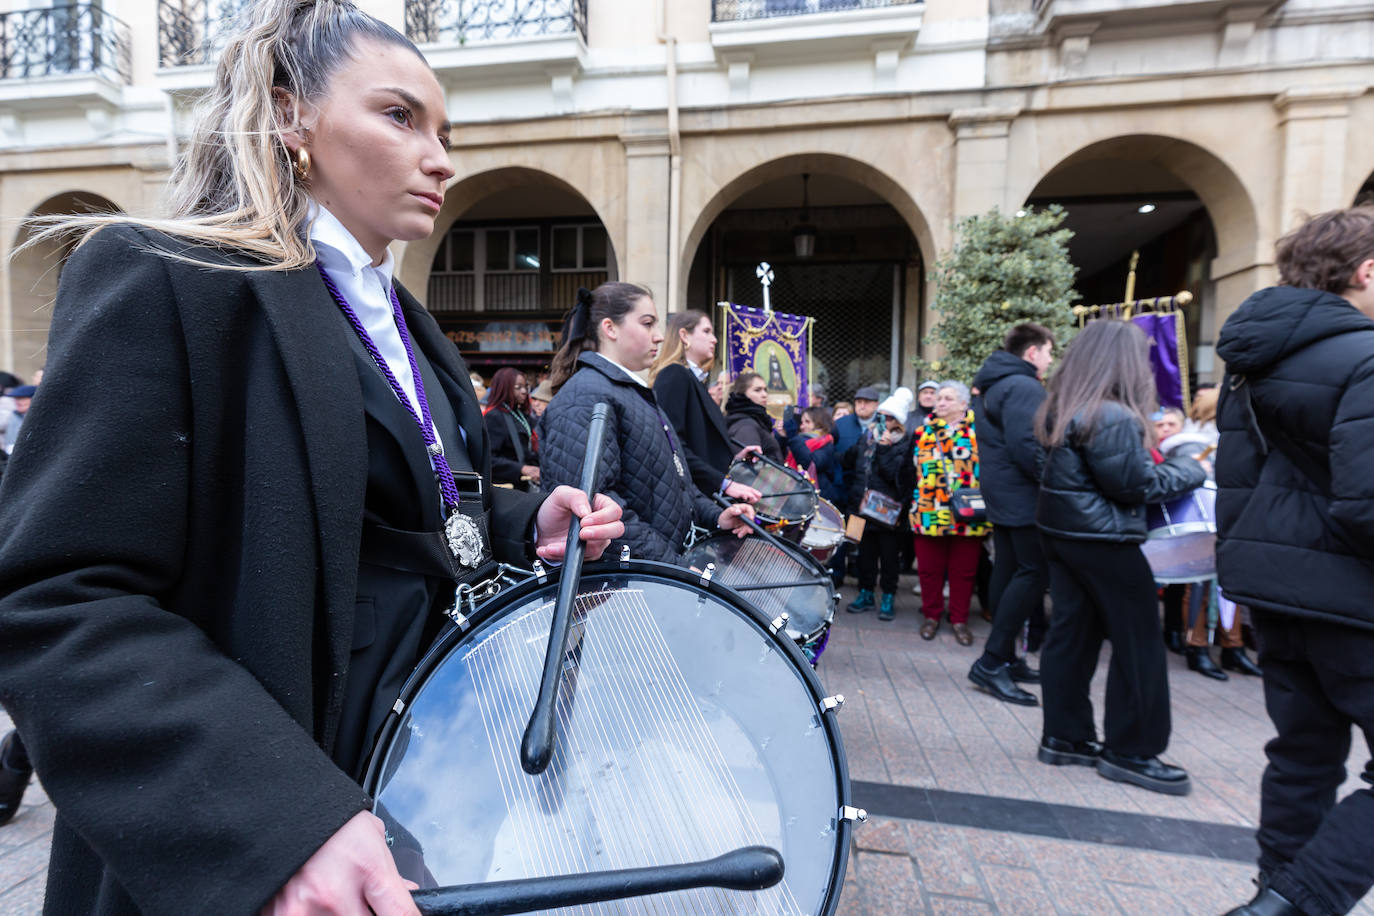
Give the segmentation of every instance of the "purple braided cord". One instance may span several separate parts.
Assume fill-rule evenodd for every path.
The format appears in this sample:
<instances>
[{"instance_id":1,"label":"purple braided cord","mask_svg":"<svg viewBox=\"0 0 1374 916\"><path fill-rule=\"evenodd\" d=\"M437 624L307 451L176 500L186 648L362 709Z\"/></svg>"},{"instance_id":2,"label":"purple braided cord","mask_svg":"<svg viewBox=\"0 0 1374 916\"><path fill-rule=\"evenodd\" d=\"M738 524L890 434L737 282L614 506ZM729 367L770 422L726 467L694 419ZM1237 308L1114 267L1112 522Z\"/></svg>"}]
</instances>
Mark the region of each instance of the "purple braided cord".
<instances>
[{"instance_id":1,"label":"purple braided cord","mask_svg":"<svg viewBox=\"0 0 1374 916\"><path fill-rule=\"evenodd\" d=\"M353 309L337 287L321 264L317 261L316 265L326 287L353 327L364 347L386 379L398 400L418 425L431 456L431 463L438 481L446 513L455 510L460 500L453 474L437 441L422 378L416 360L397 294L392 286L389 291L395 322L408 359L416 390L421 416L417 416L410 400Z\"/></svg>"}]
</instances>

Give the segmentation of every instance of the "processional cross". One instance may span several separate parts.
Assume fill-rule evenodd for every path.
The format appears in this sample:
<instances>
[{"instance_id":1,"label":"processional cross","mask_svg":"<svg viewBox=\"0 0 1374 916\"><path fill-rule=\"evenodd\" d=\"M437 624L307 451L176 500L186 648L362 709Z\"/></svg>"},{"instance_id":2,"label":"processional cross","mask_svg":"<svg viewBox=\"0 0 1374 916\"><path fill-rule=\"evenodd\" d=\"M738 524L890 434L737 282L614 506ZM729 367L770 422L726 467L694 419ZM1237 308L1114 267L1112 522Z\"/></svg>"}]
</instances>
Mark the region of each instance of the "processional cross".
<instances>
[{"instance_id":1,"label":"processional cross","mask_svg":"<svg viewBox=\"0 0 1374 916\"><path fill-rule=\"evenodd\" d=\"M756 274L762 286L763 296L763 307L765 312L771 312L770 291L770 286L774 279L774 273L769 263L765 261L760 263L756 270Z\"/></svg>"}]
</instances>

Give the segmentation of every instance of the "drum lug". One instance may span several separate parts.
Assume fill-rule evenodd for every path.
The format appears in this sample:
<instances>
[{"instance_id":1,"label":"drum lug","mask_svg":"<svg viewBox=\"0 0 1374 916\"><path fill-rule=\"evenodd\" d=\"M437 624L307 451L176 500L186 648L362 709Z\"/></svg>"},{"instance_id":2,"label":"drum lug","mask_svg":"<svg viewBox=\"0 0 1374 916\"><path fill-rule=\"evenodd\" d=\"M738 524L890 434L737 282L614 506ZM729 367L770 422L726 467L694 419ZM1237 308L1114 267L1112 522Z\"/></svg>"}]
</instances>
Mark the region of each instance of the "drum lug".
<instances>
[{"instance_id":1,"label":"drum lug","mask_svg":"<svg viewBox=\"0 0 1374 916\"><path fill-rule=\"evenodd\" d=\"M541 561L536 559L533 564L533 570L534 574L538 579L541 584L547 581L547 570Z\"/></svg>"},{"instance_id":2,"label":"drum lug","mask_svg":"<svg viewBox=\"0 0 1374 916\"><path fill-rule=\"evenodd\" d=\"M785 628L790 618L788 613L784 612L770 622L770 633L776 634Z\"/></svg>"},{"instance_id":3,"label":"drum lug","mask_svg":"<svg viewBox=\"0 0 1374 916\"><path fill-rule=\"evenodd\" d=\"M845 699L842 694L837 694L833 696L826 697L821 701L820 706L821 712L823 713L838 709L843 706Z\"/></svg>"},{"instance_id":4,"label":"drum lug","mask_svg":"<svg viewBox=\"0 0 1374 916\"><path fill-rule=\"evenodd\" d=\"M704 587L710 584L716 568L714 563L708 563L700 576L700 584Z\"/></svg>"},{"instance_id":5,"label":"drum lug","mask_svg":"<svg viewBox=\"0 0 1374 916\"><path fill-rule=\"evenodd\" d=\"M630 558L630 549L629 545L622 545L620 553L619 561L622 566L628 565Z\"/></svg>"},{"instance_id":6,"label":"drum lug","mask_svg":"<svg viewBox=\"0 0 1374 916\"><path fill-rule=\"evenodd\" d=\"M839 815L839 819L843 821L851 821L860 823L864 823L868 818L868 814L866 810L852 806L846 805L840 808Z\"/></svg>"},{"instance_id":7,"label":"drum lug","mask_svg":"<svg viewBox=\"0 0 1374 916\"><path fill-rule=\"evenodd\" d=\"M402 714L406 708L406 704L402 699L398 698L392 708L392 712L398 715Z\"/></svg>"}]
</instances>

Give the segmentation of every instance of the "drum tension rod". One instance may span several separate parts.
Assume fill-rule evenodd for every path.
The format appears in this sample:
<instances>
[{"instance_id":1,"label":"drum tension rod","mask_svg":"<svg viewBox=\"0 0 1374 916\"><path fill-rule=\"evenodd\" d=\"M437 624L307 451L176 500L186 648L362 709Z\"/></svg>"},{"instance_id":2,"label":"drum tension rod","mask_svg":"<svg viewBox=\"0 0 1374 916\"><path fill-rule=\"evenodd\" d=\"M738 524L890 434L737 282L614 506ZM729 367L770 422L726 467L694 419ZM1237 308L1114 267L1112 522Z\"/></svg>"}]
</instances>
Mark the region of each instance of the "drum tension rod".
<instances>
[{"instance_id":1,"label":"drum tension rod","mask_svg":"<svg viewBox=\"0 0 1374 916\"><path fill-rule=\"evenodd\" d=\"M700 582L703 587L710 584L716 568L714 563L707 563L705 570L701 573Z\"/></svg>"},{"instance_id":2,"label":"drum tension rod","mask_svg":"<svg viewBox=\"0 0 1374 916\"><path fill-rule=\"evenodd\" d=\"M788 613L784 612L770 622L770 633L775 634L784 629L790 618Z\"/></svg>"},{"instance_id":3,"label":"drum tension rod","mask_svg":"<svg viewBox=\"0 0 1374 916\"><path fill-rule=\"evenodd\" d=\"M839 815L839 819L843 821L854 821L860 823L864 823L868 818L868 814L866 810L852 806L846 805L840 808Z\"/></svg>"},{"instance_id":4,"label":"drum tension rod","mask_svg":"<svg viewBox=\"0 0 1374 916\"><path fill-rule=\"evenodd\" d=\"M533 565L533 571L539 582L542 583L546 582L547 578L547 570L541 561L536 559Z\"/></svg>"},{"instance_id":5,"label":"drum tension rod","mask_svg":"<svg viewBox=\"0 0 1374 916\"><path fill-rule=\"evenodd\" d=\"M631 556L629 545L622 545L620 553L619 561L622 566L628 565Z\"/></svg>"},{"instance_id":6,"label":"drum tension rod","mask_svg":"<svg viewBox=\"0 0 1374 916\"><path fill-rule=\"evenodd\" d=\"M845 699L842 693L823 698L820 704L820 708L823 713L838 709L843 706Z\"/></svg>"}]
</instances>

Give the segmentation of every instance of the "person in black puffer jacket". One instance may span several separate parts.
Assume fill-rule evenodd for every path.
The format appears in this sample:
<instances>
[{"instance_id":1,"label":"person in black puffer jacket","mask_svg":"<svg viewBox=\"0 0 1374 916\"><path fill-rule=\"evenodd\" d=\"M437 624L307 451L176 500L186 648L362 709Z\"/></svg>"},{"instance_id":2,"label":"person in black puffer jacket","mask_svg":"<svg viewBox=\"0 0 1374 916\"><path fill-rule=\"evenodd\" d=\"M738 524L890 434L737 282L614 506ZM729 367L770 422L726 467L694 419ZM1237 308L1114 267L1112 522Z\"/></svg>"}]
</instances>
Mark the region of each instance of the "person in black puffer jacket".
<instances>
[{"instance_id":1,"label":"person in black puffer jacket","mask_svg":"<svg viewBox=\"0 0 1374 916\"><path fill-rule=\"evenodd\" d=\"M1186 772L1157 759L1168 745L1171 723L1166 664L1154 578L1139 545L1147 535L1145 504L1165 502L1200 486L1207 478L1204 464L1182 455L1157 465L1146 443L1154 434L1148 418L1155 408L1155 390L1144 332L1129 322L1104 319L1091 322L1073 341L1036 417L1036 432L1046 451L1036 515L1050 571L1053 618L1041 657L1044 720L1039 760L1049 764L1095 765L1100 775L1168 794L1185 795L1191 786ZM1097 743L1089 687L1104 637L1114 646L1107 679L1103 745Z\"/></svg>"},{"instance_id":2,"label":"person in black puffer jacket","mask_svg":"<svg viewBox=\"0 0 1374 916\"><path fill-rule=\"evenodd\" d=\"M1374 209L1365 207L1321 214L1279 241L1277 259L1282 285L1254 293L1223 325L1216 350L1227 364L1219 404L1217 567L1225 596L1250 608L1259 639L1266 707L1278 734L1265 748L1269 763L1262 780L1259 843L1260 894L1227 916L1345 914L1374 886L1374 792L1368 785L1336 802L1336 791L1345 778L1353 724L1374 748L1374 472L1374 219ZM1374 785L1374 764L1367 764L1362 778Z\"/></svg>"},{"instance_id":3,"label":"person in black puffer jacket","mask_svg":"<svg viewBox=\"0 0 1374 916\"><path fill-rule=\"evenodd\" d=\"M1052 362L1053 334L1044 326L1030 322L1016 325L1005 336L1003 349L993 352L974 378L973 387L980 393L974 402L979 448L980 474L979 483L992 524L996 558L989 592L995 619L982 656L970 668L969 679L1001 700L1022 705L1038 705L1034 695L1016 686L1017 681L1037 683L1040 675L1015 653L1015 642L1032 613L1041 607L1048 582L1048 570L1034 522L1043 450L1035 436L1033 418L1046 395L1041 379Z\"/></svg>"},{"instance_id":4,"label":"person in black puffer jacket","mask_svg":"<svg viewBox=\"0 0 1374 916\"><path fill-rule=\"evenodd\" d=\"M736 504L723 511L693 485L676 432L658 406L652 389L634 373L648 369L662 340L655 305L647 290L629 283L608 282L593 291L579 290L577 305L569 313L551 369L554 397L544 413L544 437L540 453L542 486L550 492L562 482L580 483L592 408L601 401L610 407L596 492L608 495L622 507L625 536L611 543L610 556L617 556L622 545L628 545L634 558L677 563L692 522L706 528L739 529L742 536L750 531L738 516L754 517L749 504Z\"/></svg>"}]
</instances>

